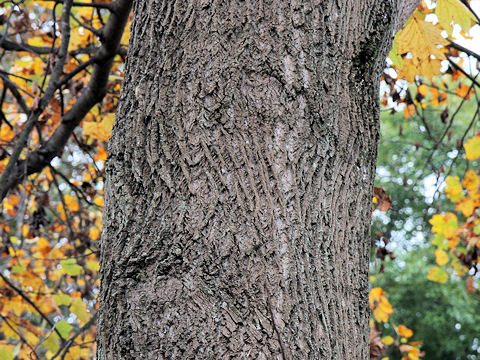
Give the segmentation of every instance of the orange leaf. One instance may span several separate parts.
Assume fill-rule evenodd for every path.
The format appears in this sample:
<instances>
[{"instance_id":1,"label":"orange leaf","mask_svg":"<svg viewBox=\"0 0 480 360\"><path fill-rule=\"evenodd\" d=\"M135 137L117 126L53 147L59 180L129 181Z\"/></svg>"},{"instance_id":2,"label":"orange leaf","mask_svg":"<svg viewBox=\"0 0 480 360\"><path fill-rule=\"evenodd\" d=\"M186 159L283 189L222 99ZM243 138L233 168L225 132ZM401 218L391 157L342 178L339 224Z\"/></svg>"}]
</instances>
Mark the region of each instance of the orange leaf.
<instances>
[{"instance_id":1,"label":"orange leaf","mask_svg":"<svg viewBox=\"0 0 480 360\"><path fill-rule=\"evenodd\" d=\"M402 337L408 338L412 336L413 335L413 331L412 330L408 328L403 325L399 325L397 329L398 330L398 334Z\"/></svg>"}]
</instances>

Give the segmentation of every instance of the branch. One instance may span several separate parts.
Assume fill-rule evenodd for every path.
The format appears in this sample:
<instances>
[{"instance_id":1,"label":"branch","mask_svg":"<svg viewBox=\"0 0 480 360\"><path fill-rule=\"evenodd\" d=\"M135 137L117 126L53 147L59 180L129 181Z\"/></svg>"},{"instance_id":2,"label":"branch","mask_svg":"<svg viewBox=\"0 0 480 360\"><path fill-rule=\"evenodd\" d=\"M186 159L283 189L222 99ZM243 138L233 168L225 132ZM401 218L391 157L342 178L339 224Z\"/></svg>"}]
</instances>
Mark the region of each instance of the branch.
<instances>
[{"instance_id":1,"label":"branch","mask_svg":"<svg viewBox=\"0 0 480 360\"><path fill-rule=\"evenodd\" d=\"M0 72L0 78L1 78L3 82L4 88L8 88L13 96L16 100L22 109L22 110L25 114L29 114L29 109L19 91L17 88L16 84L12 82L9 78Z\"/></svg>"},{"instance_id":2,"label":"branch","mask_svg":"<svg viewBox=\"0 0 480 360\"><path fill-rule=\"evenodd\" d=\"M36 55L45 55L50 53L51 51L51 47L47 47L33 46L28 44L22 43L18 43L14 41L8 39L4 37L3 37L1 38L0 39L0 47L8 51L27 51L32 53Z\"/></svg>"},{"instance_id":3,"label":"branch","mask_svg":"<svg viewBox=\"0 0 480 360\"><path fill-rule=\"evenodd\" d=\"M112 3L97 3L93 2L89 3L85 2L75 2L74 1L73 6L80 7L89 7L101 9L105 9L109 10L113 12L116 10L114 4ZM57 4L62 4L65 2L62 0L46 0L44 1L54 2Z\"/></svg>"},{"instance_id":4,"label":"branch","mask_svg":"<svg viewBox=\"0 0 480 360\"><path fill-rule=\"evenodd\" d=\"M58 55L50 80L43 96L38 102L38 106L30 112L29 118L26 123L16 143L15 148L9 159L8 163L0 177L0 199L3 200L9 190L7 186L9 178L14 172L17 165L17 161L27 142L33 128L39 117L43 112L52 98L57 88L57 82L62 74L64 65L66 61L68 53L68 48L70 37L70 13L73 0L66 0L62 9L61 24L63 37Z\"/></svg>"},{"instance_id":5,"label":"branch","mask_svg":"<svg viewBox=\"0 0 480 360\"><path fill-rule=\"evenodd\" d=\"M32 350L31 353L32 355L32 352L35 356L37 360L40 359L34 348L28 342L17 329L16 329L9 323L9 319L0 314L0 317L13 332L18 336L20 340L24 343Z\"/></svg>"},{"instance_id":6,"label":"branch","mask_svg":"<svg viewBox=\"0 0 480 360\"><path fill-rule=\"evenodd\" d=\"M65 340L64 337L63 337L55 326L55 325L38 307L27 295L25 295L23 291L14 285L1 273L0 272L0 277L8 286L14 290L28 303L33 307L36 311L49 325L57 334L62 341L62 344Z\"/></svg>"},{"instance_id":7,"label":"branch","mask_svg":"<svg viewBox=\"0 0 480 360\"><path fill-rule=\"evenodd\" d=\"M458 44L450 40L450 45L447 46L452 47L462 52L466 53L466 54L475 58L478 60L480 60L480 55Z\"/></svg>"},{"instance_id":8,"label":"branch","mask_svg":"<svg viewBox=\"0 0 480 360\"><path fill-rule=\"evenodd\" d=\"M90 319L87 323L86 323L73 334L71 338L66 341L58 350L53 356L50 360L53 360L59 356L61 354L63 354L61 358L61 360L63 360L69 349L73 344L76 338L82 333L89 328L95 323L97 315L97 313L95 313Z\"/></svg>"},{"instance_id":9,"label":"branch","mask_svg":"<svg viewBox=\"0 0 480 360\"><path fill-rule=\"evenodd\" d=\"M480 87L480 83L474 78L464 70L464 69L454 62L449 58L447 58L447 59L452 66L463 74L473 83L477 86Z\"/></svg>"},{"instance_id":10,"label":"branch","mask_svg":"<svg viewBox=\"0 0 480 360\"><path fill-rule=\"evenodd\" d=\"M77 101L72 107L64 116L60 124L50 138L34 152L28 154L26 160L19 161L9 175L6 184L0 186L2 196L0 200L4 198L8 190L14 188L22 181L24 177L42 170L45 166L49 165L51 160L58 155L62 153L64 147L73 131L92 107L103 99L107 92L107 86L109 74L112 67L114 58L118 51L122 34L128 20L133 0L119 0L110 4L114 9L104 29L104 42L94 55L96 59L90 81L86 89Z\"/></svg>"},{"instance_id":11,"label":"branch","mask_svg":"<svg viewBox=\"0 0 480 360\"><path fill-rule=\"evenodd\" d=\"M64 76L58 86L62 86L75 76L84 70L89 66L95 63L95 59L96 60L94 56L91 56L87 61L82 63L74 70Z\"/></svg>"}]
</instances>

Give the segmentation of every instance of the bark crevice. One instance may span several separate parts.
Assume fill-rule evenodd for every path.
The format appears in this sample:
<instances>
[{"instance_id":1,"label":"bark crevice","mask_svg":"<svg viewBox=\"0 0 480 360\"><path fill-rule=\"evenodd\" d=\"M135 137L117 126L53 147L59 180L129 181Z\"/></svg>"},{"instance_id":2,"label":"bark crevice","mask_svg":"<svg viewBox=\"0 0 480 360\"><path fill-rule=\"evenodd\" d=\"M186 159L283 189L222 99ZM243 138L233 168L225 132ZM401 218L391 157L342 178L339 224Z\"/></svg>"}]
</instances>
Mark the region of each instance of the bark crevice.
<instances>
[{"instance_id":1,"label":"bark crevice","mask_svg":"<svg viewBox=\"0 0 480 360\"><path fill-rule=\"evenodd\" d=\"M205 1L194 2L149 0L136 3L124 88L109 148L102 250L102 315L100 319L99 352L101 359L135 358L164 359L368 359L368 230L378 136L378 71L386 54L396 8L387 9L392 16L382 17L390 1L261 1L257 2ZM131 342L117 339L128 325L131 330Z\"/></svg>"}]
</instances>

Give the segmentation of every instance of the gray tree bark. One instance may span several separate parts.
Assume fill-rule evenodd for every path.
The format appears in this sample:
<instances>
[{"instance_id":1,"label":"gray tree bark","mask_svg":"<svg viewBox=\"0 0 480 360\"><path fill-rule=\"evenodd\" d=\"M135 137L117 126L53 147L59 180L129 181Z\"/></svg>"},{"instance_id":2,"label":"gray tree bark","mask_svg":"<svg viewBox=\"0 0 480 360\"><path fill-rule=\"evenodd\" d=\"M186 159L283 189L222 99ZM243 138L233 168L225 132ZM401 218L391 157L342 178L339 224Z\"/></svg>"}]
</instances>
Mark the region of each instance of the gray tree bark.
<instances>
[{"instance_id":1,"label":"gray tree bark","mask_svg":"<svg viewBox=\"0 0 480 360\"><path fill-rule=\"evenodd\" d=\"M99 322L98 357L104 359L368 359L368 269L370 244L368 234L379 131L378 82L395 27L402 23L419 1L379 0L262 0L254 1L206 0L186 1L146 0L136 2L123 92L109 149L101 259L102 263L101 314Z\"/></svg>"}]
</instances>

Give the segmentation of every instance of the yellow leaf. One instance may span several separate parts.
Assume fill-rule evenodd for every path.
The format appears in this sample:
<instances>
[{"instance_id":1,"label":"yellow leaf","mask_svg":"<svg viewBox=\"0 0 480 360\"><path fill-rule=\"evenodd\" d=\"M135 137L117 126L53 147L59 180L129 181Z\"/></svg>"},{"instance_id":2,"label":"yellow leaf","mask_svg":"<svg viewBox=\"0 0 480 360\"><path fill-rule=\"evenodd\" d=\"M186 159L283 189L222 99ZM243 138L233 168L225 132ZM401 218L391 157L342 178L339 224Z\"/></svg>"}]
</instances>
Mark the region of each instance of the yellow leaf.
<instances>
[{"instance_id":1,"label":"yellow leaf","mask_svg":"<svg viewBox=\"0 0 480 360\"><path fill-rule=\"evenodd\" d=\"M21 228L22 232L22 235L26 238L28 238L29 233L29 229L30 229L29 225L25 224L24 225L23 224Z\"/></svg>"},{"instance_id":2,"label":"yellow leaf","mask_svg":"<svg viewBox=\"0 0 480 360\"><path fill-rule=\"evenodd\" d=\"M435 76L439 75L441 72L441 61L440 59L436 59L426 58L428 59L423 59L419 62L418 73L420 75L429 79L431 79ZM438 103L442 104L446 102L446 96L445 96L443 101L442 101Z\"/></svg>"},{"instance_id":3,"label":"yellow leaf","mask_svg":"<svg viewBox=\"0 0 480 360\"><path fill-rule=\"evenodd\" d=\"M38 37L29 38L28 37L27 42L29 45L36 46L48 46L51 44L46 44L44 40L40 37L36 36Z\"/></svg>"},{"instance_id":4,"label":"yellow leaf","mask_svg":"<svg viewBox=\"0 0 480 360\"><path fill-rule=\"evenodd\" d=\"M448 198L454 202L458 201L460 198L464 197L464 196L462 192L463 190L458 176L448 176L446 180L446 184L447 186L445 190L445 191L447 198Z\"/></svg>"},{"instance_id":5,"label":"yellow leaf","mask_svg":"<svg viewBox=\"0 0 480 360\"><path fill-rule=\"evenodd\" d=\"M429 221L432 226L432 231L438 234L443 234L447 238L451 238L455 235L457 231L458 223L456 215L452 213L448 212L444 215L437 214L433 216L431 220Z\"/></svg>"},{"instance_id":6,"label":"yellow leaf","mask_svg":"<svg viewBox=\"0 0 480 360\"><path fill-rule=\"evenodd\" d=\"M32 251L34 251L34 253L40 253L38 254L40 255L35 257L42 258L47 258L52 248L49 242L44 238L41 237L37 239L37 241L36 245L32 247Z\"/></svg>"},{"instance_id":7,"label":"yellow leaf","mask_svg":"<svg viewBox=\"0 0 480 360\"><path fill-rule=\"evenodd\" d=\"M403 325L399 325L397 329L398 330L398 334L402 337L408 338L414 335L412 330L408 328Z\"/></svg>"},{"instance_id":8,"label":"yellow leaf","mask_svg":"<svg viewBox=\"0 0 480 360\"><path fill-rule=\"evenodd\" d=\"M393 337L389 336L386 336L381 339L382 343L383 343L388 346L389 345L393 344L394 340Z\"/></svg>"},{"instance_id":9,"label":"yellow leaf","mask_svg":"<svg viewBox=\"0 0 480 360\"><path fill-rule=\"evenodd\" d=\"M93 240L98 240L100 237L100 230L96 227L91 227L89 230L89 237Z\"/></svg>"},{"instance_id":10,"label":"yellow leaf","mask_svg":"<svg viewBox=\"0 0 480 360\"><path fill-rule=\"evenodd\" d=\"M18 334L18 327L16 323L10 319L10 320L7 325L7 321L5 320L0 323L0 331L3 333L4 337L16 340L20 338Z\"/></svg>"},{"instance_id":11,"label":"yellow leaf","mask_svg":"<svg viewBox=\"0 0 480 360\"><path fill-rule=\"evenodd\" d=\"M84 123L83 128L83 132L84 136L89 136L102 141L108 141L114 124L115 116L112 112L106 116L104 118L101 122L88 122Z\"/></svg>"},{"instance_id":12,"label":"yellow leaf","mask_svg":"<svg viewBox=\"0 0 480 360\"><path fill-rule=\"evenodd\" d=\"M131 20L129 20L126 26L123 35L122 33L121 44L127 45L129 44L130 34Z\"/></svg>"},{"instance_id":13,"label":"yellow leaf","mask_svg":"<svg viewBox=\"0 0 480 360\"><path fill-rule=\"evenodd\" d=\"M478 191L480 184L480 176L479 178L475 171L470 169L466 173L465 177L462 183L463 186L467 189L471 196L478 193Z\"/></svg>"},{"instance_id":14,"label":"yellow leaf","mask_svg":"<svg viewBox=\"0 0 480 360\"><path fill-rule=\"evenodd\" d=\"M428 92L428 87L424 84L423 84L418 87L418 92L424 96L426 96Z\"/></svg>"},{"instance_id":15,"label":"yellow leaf","mask_svg":"<svg viewBox=\"0 0 480 360\"><path fill-rule=\"evenodd\" d=\"M94 260L87 260L86 263L87 270L88 269L92 271L96 271L95 272L99 271L100 267L100 265L98 261Z\"/></svg>"},{"instance_id":16,"label":"yellow leaf","mask_svg":"<svg viewBox=\"0 0 480 360\"><path fill-rule=\"evenodd\" d=\"M53 1L35 1L35 3L45 8L52 9L54 8L55 4L55 2Z\"/></svg>"},{"instance_id":17,"label":"yellow leaf","mask_svg":"<svg viewBox=\"0 0 480 360\"><path fill-rule=\"evenodd\" d=\"M436 259L436 263L440 266L441 266L445 265L448 261L448 255L444 250L438 249L434 252Z\"/></svg>"},{"instance_id":18,"label":"yellow leaf","mask_svg":"<svg viewBox=\"0 0 480 360\"><path fill-rule=\"evenodd\" d=\"M104 205L104 201L102 197L97 197L94 199L94 203L98 206L103 207Z\"/></svg>"},{"instance_id":19,"label":"yellow leaf","mask_svg":"<svg viewBox=\"0 0 480 360\"><path fill-rule=\"evenodd\" d=\"M414 82L416 75L431 79L434 75L435 76L441 73L441 59L433 59L429 58L421 59L414 63L412 59L403 58L402 68L397 70L398 74L398 78L405 79L409 82ZM440 102L435 98L432 99L438 104ZM432 103L433 107L436 105Z\"/></svg>"},{"instance_id":20,"label":"yellow leaf","mask_svg":"<svg viewBox=\"0 0 480 360\"><path fill-rule=\"evenodd\" d=\"M411 52L413 57L412 59L414 64L418 64L420 61L428 59L432 54L438 59L444 59L444 55L437 45L447 45L448 41L441 36L441 30L430 23L416 17L413 18L402 31L398 38L398 50L399 54Z\"/></svg>"},{"instance_id":21,"label":"yellow leaf","mask_svg":"<svg viewBox=\"0 0 480 360\"><path fill-rule=\"evenodd\" d=\"M30 310L26 304L22 302L22 297L20 296L12 296L14 297L10 297L8 301L3 302L3 308L0 310L2 315L6 316L7 315L9 311L11 311L17 316L15 317L20 317L23 311Z\"/></svg>"},{"instance_id":22,"label":"yellow leaf","mask_svg":"<svg viewBox=\"0 0 480 360\"><path fill-rule=\"evenodd\" d=\"M471 138L467 140L467 141L464 145L466 156L465 156L467 160L475 160L479 158L480 156L480 136L475 136Z\"/></svg>"},{"instance_id":23,"label":"yellow leaf","mask_svg":"<svg viewBox=\"0 0 480 360\"><path fill-rule=\"evenodd\" d=\"M474 208L474 202L472 198L468 197L468 198L461 199L461 200L457 202L455 210L462 211L462 212L465 217L468 217L473 214Z\"/></svg>"},{"instance_id":24,"label":"yellow leaf","mask_svg":"<svg viewBox=\"0 0 480 360\"><path fill-rule=\"evenodd\" d=\"M476 22L475 18L471 12L458 0L441 0L438 1L435 9L435 13L438 17L439 23L447 32L451 36L453 28L452 22L457 24L461 26L464 31L468 31Z\"/></svg>"},{"instance_id":25,"label":"yellow leaf","mask_svg":"<svg viewBox=\"0 0 480 360\"><path fill-rule=\"evenodd\" d=\"M69 47L69 51L83 47L89 46L90 45L96 41L96 37L88 30L84 28L79 28L75 29L72 29L70 38Z\"/></svg>"},{"instance_id":26,"label":"yellow leaf","mask_svg":"<svg viewBox=\"0 0 480 360\"><path fill-rule=\"evenodd\" d=\"M377 287L370 290L369 298L370 307L373 311L374 318L379 322L387 322L390 315L394 313L393 309L387 298L385 296L386 292L381 288Z\"/></svg>"},{"instance_id":27,"label":"yellow leaf","mask_svg":"<svg viewBox=\"0 0 480 360\"><path fill-rule=\"evenodd\" d=\"M79 209L79 205L78 203L72 195L65 195L64 198L66 205L69 207L70 211L77 212Z\"/></svg>"},{"instance_id":28,"label":"yellow leaf","mask_svg":"<svg viewBox=\"0 0 480 360\"><path fill-rule=\"evenodd\" d=\"M75 315L77 316L77 317L81 322L85 322L89 320L90 316L91 315L87 312L86 305L81 298L76 298L70 307L70 311Z\"/></svg>"},{"instance_id":29,"label":"yellow leaf","mask_svg":"<svg viewBox=\"0 0 480 360\"><path fill-rule=\"evenodd\" d=\"M428 273L427 275L427 279L434 282L442 283L442 284L447 282L448 278L448 274L443 270L438 267L432 267Z\"/></svg>"}]
</instances>

